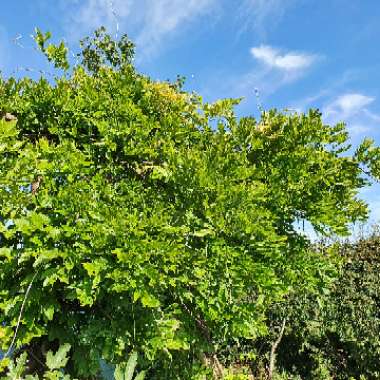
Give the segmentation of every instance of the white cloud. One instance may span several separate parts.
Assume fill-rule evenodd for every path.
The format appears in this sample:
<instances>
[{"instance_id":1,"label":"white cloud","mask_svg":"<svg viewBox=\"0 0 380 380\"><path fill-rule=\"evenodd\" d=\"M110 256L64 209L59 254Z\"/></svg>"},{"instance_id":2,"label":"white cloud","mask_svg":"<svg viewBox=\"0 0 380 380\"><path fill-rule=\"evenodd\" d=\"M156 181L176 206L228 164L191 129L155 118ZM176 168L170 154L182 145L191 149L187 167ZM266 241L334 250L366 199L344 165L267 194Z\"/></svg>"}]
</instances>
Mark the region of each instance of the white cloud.
<instances>
[{"instance_id":1,"label":"white cloud","mask_svg":"<svg viewBox=\"0 0 380 380\"><path fill-rule=\"evenodd\" d=\"M368 108L375 100L375 98L370 96L359 93L346 93L337 97L324 106L322 110L322 113L326 122L332 124L342 121L346 122L349 132L353 135L361 135L373 131L375 127L380 121L380 116L368 109Z\"/></svg>"},{"instance_id":2,"label":"white cloud","mask_svg":"<svg viewBox=\"0 0 380 380\"><path fill-rule=\"evenodd\" d=\"M106 0L85 0L80 2L77 0L65 0L62 4L66 20L66 29L68 34L71 34L71 39L76 40L80 37L87 34L102 25L106 26L108 30L115 31L118 25L123 32L126 30L131 34L138 47L138 52L149 53L159 48L164 40L173 34L183 32L188 24L195 20L199 17L215 9L214 6L217 5L217 0Z\"/></svg>"},{"instance_id":3,"label":"white cloud","mask_svg":"<svg viewBox=\"0 0 380 380\"><path fill-rule=\"evenodd\" d=\"M362 94L356 93L350 93L339 96L331 105L328 111L331 113L338 113L347 117L354 115L360 111L366 106L370 104L374 101L374 98Z\"/></svg>"},{"instance_id":4,"label":"white cloud","mask_svg":"<svg viewBox=\"0 0 380 380\"><path fill-rule=\"evenodd\" d=\"M302 53L290 52L285 54L281 54L279 50L267 45L260 45L260 46L251 48L251 53L253 57L270 67L286 71L303 70L311 66L315 61L317 57L313 55Z\"/></svg>"},{"instance_id":5,"label":"white cloud","mask_svg":"<svg viewBox=\"0 0 380 380\"><path fill-rule=\"evenodd\" d=\"M368 96L358 93L348 93L341 95L324 107L324 114L326 118L333 120L338 121L338 119L347 119L351 118L361 112L366 111L365 107L372 103L375 99L372 97Z\"/></svg>"},{"instance_id":6,"label":"white cloud","mask_svg":"<svg viewBox=\"0 0 380 380\"><path fill-rule=\"evenodd\" d=\"M336 98L336 94L344 92L344 89L353 81L359 81L362 77L362 72L358 70L354 70L350 69L343 72L341 76L337 78L333 79L329 78L323 80L324 83L320 89L315 93L311 95L307 96L302 96L302 98L292 101L291 103L293 107L301 109L304 112L311 108L317 108L321 109L324 100L333 98L335 93L335 100Z\"/></svg>"},{"instance_id":7,"label":"white cloud","mask_svg":"<svg viewBox=\"0 0 380 380\"><path fill-rule=\"evenodd\" d=\"M242 94L253 93L253 89L257 88L264 97L275 92L282 86L287 85L296 81L305 74L306 70L310 68L320 57L316 55L299 52L282 52L278 49L272 47L268 45L261 45L250 49L251 55L261 64L258 68L257 65L241 78L237 81L236 92Z\"/></svg>"}]
</instances>

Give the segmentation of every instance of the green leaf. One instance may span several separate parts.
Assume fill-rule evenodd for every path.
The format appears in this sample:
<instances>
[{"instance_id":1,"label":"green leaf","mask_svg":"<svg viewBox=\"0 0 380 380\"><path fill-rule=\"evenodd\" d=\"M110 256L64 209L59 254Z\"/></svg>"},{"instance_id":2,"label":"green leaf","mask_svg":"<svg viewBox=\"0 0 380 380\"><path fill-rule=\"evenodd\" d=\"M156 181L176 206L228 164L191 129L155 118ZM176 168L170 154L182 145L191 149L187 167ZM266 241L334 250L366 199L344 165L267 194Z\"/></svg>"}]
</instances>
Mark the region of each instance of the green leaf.
<instances>
[{"instance_id":1,"label":"green leaf","mask_svg":"<svg viewBox=\"0 0 380 380\"><path fill-rule=\"evenodd\" d=\"M124 380L132 380L133 378L134 371L137 364L137 353L135 350L130 356L126 365L125 371Z\"/></svg>"},{"instance_id":2,"label":"green leaf","mask_svg":"<svg viewBox=\"0 0 380 380\"><path fill-rule=\"evenodd\" d=\"M52 351L48 351L47 355L46 356L46 363L47 367L51 370L54 370L59 369L65 367L69 359L67 355L71 348L70 344L66 343L66 344L61 345L57 352L54 355Z\"/></svg>"},{"instance_id":3,"label":"green leaf","mask_svg":"<svg viewBox=\"0 0 380 380\"><path fill-rule=\"evenodd\" d=\"M24 352L17 358L15 366L13 362L11 362L8 368L8 374L7 372L8 379L21 379L21 377L25 371L26 370L27 354L28 353Z\"/></svg>"},{"instance_id":4,"label":"green leaf","mask_svg":"<svg viewBox=\"0 0 380 380\"><path fill-rule=\"evenodd\" d=\"M134 380L144 380L146 375L146 371L141 371L135 378Z\"/></svg>"},{"instance_id":5,"label":"green leaf","mask_svg":"<svg viewBox=\"0 0 380 380\"><path fill-rule=\"evenodd\" d=\"M0 247L0 258L3 257L10 261L12 260L12 249L7 247Z\"/></svg>"},{"instance_id":6,"label":"green leaf","mask_svg":"<svg viewBox=\"0 0 380 380\"><path fill-rule=\"evenodd\" d=\"M208 235L212 235L214 231L210 229L204 229L200 230L193 232L193 235L197 237L204 237Z\"/></svg>"},{"instance_id":7,"label":"green leaf","mask_svg":"<svg viewBox=\"0 0 380 380\"><path fill-rule=\"evenodd\" d=\"M149 308L156 308L160 306L160 301L154 296L153 295L146 292L145 291L142 295L141 300L142 305Z\"/></svg>"},{"instance_id":8,"label":"green leaf","mask_svg":"<svg viewBox=\"0 0 380 380\"><path fill-rule=\"evenodd\" d=\"M125 380L124 375L124 367L121 365L116 365L115 371L114 374L114 379L117 380Z\"/></svg>"},{"instance_id":9,"label":"green leaf","mask_svg":"<svg viewBox=\"0 0 380 380\"><path fill-rule=\"evenodd\" d=\"M53 305L48 306L43 309L45 315L50 322L53 319L54 315L55 309Z\"/></svg>"}]
</instances>

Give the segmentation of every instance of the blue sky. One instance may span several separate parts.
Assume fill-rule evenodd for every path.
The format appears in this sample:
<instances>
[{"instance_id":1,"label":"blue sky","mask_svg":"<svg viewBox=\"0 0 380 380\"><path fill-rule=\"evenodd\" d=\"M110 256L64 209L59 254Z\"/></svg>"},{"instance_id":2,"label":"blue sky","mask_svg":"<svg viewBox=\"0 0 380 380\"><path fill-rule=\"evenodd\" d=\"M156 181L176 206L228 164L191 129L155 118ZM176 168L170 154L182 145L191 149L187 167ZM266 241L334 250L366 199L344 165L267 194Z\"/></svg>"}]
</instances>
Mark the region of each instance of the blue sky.
<instances>
[{"instance_id":1,"label":"blue sky","mask_svg":"<svg viewBox=\"0 0 380 380\"><path fill-rule=\"evenodd\" d=\"M55 0L3 1L0 28L0 68L5 76L14 73L24 74L26 68L34 70L47 70L47 66L34 49L30 36L36 26L51 31L56 39L65 39L73 50L77 49L79 38L89 34L100 25L104 25L114 34L127 33L137 44L135 64L140 70L156 79L174 79L178 73L187 77L186 89L198 91L207 101L223 97L245 97L238 109L239 114L258 114L256 88L263 108L285 108L304 111L311 107L322 110L325 122L332 123L342 120L346 122L355 146L364 136L372 137L380 145L380 50L377 45L380 38L380 1L375 0ZM369 203L372 210L371 221L380 221L380 185L362 191L362 195Z\"/></svg>"}]
</instances>

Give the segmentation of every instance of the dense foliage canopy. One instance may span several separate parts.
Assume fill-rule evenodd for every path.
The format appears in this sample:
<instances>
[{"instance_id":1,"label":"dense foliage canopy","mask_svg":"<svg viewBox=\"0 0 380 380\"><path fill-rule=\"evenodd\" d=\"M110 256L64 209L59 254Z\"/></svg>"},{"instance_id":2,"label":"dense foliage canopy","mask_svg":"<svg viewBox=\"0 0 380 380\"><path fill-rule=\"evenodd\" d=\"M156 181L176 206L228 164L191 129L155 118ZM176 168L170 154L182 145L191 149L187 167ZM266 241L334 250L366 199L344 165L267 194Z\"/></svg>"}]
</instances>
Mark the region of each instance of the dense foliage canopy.
<instances>
[{"instance_id":1,"label":"dense foliage canopy","mask_svg":"<svg viewBox=\"0 0 380 380\"><path fill-rule=\"evenodd\" d=\"M283 370L293 378L308 380L317 379L329 380L334 379L344 380L351 379L378 379L380 375L380 365L379 361L380 347L380 235L378 231L365 238L363 237L354 242L344 242L339 244L338 248L342 264L338 276L324 292L316 293L305 291L294 294L281 304L273 308L270 318L275 328L285 314L288 319L288 324L279 348L277 360L278 368Z\"/></svg>"},{"instance_id":2,"label":"dense foliage canopy","mask_svg":"<svg viewBox=\"0 0 380 380\"><path fill-rule=\"evenodd\" d=\"M352 154L344 124L324 125L319 111L313 109L306 114L272 111L262 113L260 121L252 117L237 118L233 108L240 100L226 99L204 104L200 96L184 91L182 82L158 82L138 73L132 63L133 45L126 36L116 42L100 28L93 39L83 39L78 64L69 65L66 45L47 45L48 35L37 31L36 40L41 51L54 63L57 73L54 79L6 78L0 81L0 110L4 116L0 123L0 317L0 344L5 351L12 341L26 292L33 281L17 333L16 348L29 347L36 357L59 344L71 344L71 358L68 370L82 378L95 375L99 369L99 358L120 363L132 349L140 350L144 366L155 362L154 375L158 378L191 378L206 358L217 358L218 352L227 345L255 339L268 334L268 308L298 289L319 290L336 271L334 253L314 250L305 236L298 232L296 224L306 220L322 235L347 233L349 223L367 218L367 206L357 196L360 188L369 184L370 177L380 178L380 151L367 139Z\"/></svg>"}]
</instances>

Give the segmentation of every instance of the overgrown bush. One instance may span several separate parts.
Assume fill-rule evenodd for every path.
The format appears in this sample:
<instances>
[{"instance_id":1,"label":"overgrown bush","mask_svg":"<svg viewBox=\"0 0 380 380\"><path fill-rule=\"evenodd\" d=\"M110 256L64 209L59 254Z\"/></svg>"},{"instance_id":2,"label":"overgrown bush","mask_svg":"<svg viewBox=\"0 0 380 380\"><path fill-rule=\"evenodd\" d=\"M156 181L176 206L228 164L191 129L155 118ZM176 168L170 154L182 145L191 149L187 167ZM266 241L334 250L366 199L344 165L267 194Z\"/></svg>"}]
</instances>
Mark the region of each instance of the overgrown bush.
<instances>
[{"instance_id":1,"label":"overgrown bush","mask_svg":"<svg viewBox=\"0 0 380 380\"><path fill-rule=\"evenodd\" d=\"M277 364L279 369L285 370L288 374L299 375L303 379L376 379L380 378L380 366L379 362L380 344L380 234L376 234L353 243L340 244L338 249L342 264L339 276L322 294L316 294L306 293L296 294L285 304L281 304L271 318L279 323L283 315L287 315L288 325L278 350ZM268 353L270 341L267 346Z\"/></svg>"},{"instance_id":2,"label":"overgrown bush","mask_svg":"<svg viewBox=\"0 0 380 380\"><path fill-rule=\"evenodd\" d=\"M267 316L273 304L281 302L295 292L323 290L337 271L330 256L317 251L295 228L296 221L308 220L321 234L346 234L348 223L367 218L367 206L357 196L359 189L369 184L370 175L379 178L379 149L366 139L353 155L349 153L348 135L343 124L329 126L322 123L320 111L312 110L306 114L290 114L273 110L263 113L259 122L252 117L237 118L233 108L240 100L224 99L208 105L197 95L183 91L181 79L174 83L156 82L136 72L132 64L133 45L126 36L115 42L101 28L92 39L84 39L78 65L70 65L65 44L48 45L49 34L35 33L38 46L58 70L55 79L5 78L0 81L0 111L4 116L0 123L0 283L1 347L7 349L16 333L16 349L28 349L37 364L42 361L45 352L68 342L72 348L72 356L65 368L69 375L93 379L99 372L99 359L118 364L133 349L142 352L140 365L143 369L153 363L152 379L183 379L200 377L207 361L218 367L227 347L253 341L268 334Z\"/></svg>"}]
</instances>

